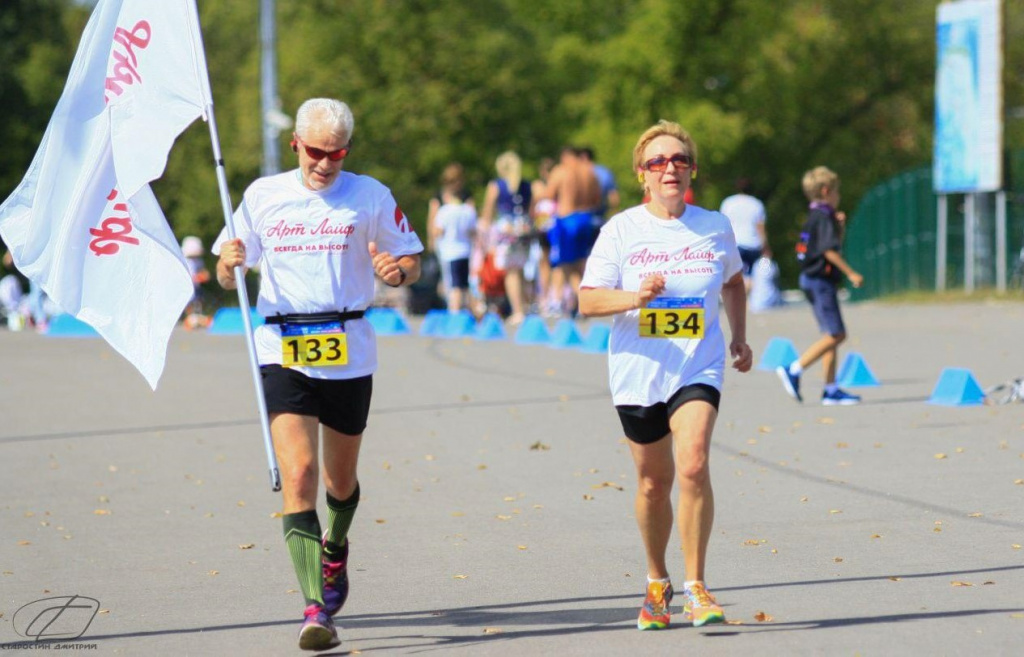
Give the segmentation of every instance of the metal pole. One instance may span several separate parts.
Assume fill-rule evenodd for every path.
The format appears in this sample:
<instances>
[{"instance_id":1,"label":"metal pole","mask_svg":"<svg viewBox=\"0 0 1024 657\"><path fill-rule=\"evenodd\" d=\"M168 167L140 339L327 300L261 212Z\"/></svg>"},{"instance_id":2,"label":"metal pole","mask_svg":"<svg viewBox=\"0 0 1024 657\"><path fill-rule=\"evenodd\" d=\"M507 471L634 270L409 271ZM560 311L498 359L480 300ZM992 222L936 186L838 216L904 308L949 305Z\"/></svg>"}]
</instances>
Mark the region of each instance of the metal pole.
<instances>
[{"instance_id":1,"label":"metal pole","mask_svg":"<svg viewBox=\"0 0 1024 657\"><path fill-rule=\"evenodd\" d=\"M281 491L281 480L270 431L268 415L257 357L250 313L250 307L245 282L245 272L243 267L239 266L234 271L249 358L255 389L270 477L273 491ZM206 108L214 155L218 183L228 238L232 240L236 238L232 220L232 206L228 190L228 186L212 101Z\"/></svg>"},{"instance_id":2,"label":"metal pole","mask_svg":"<svg viewBox=\"0 0 1024 657\"><path fill-rule=\"evenodd\" d=\"M998 293L1005 293L1007 288L1007 236L1006 193L1003 189L996 193L995 221L996 239L996 288Z\"/></svg>"},{"instance_id":3,"label":"metal pole","mask_svg":"<svg viewBox=\"0 0 1024 657\"><path fill-rule=\"evenodd\" d=\"M935 284L937 292L942 292L946 290L947 272L947 247L948 225L948 197L944 193L937 196L937 224L936 247L936 279Z\"/></svg>"},{"instance_id":4,"label":"metal pole","mask_svg":"<svg viewBox=\"0 0 1024 657\"><path fill-rule=\"evenodd\" d=\"M972 193L966 193L964 201L964 283L965 292L969 294L974 292L975 286L975 259L976 237L975 233L977 220L976 215L976 195Z\"/></svg>"},{"instance_id":5,"label":"metal pole","mask_svg":"<svg viewBox=\"0 0 1024 657\"><path fill-rule=\"evenodd\" d=\"M274 0L261 0L261 111L263 135L263 160L261 169L263 177L280 172L280 157L277 139L281 128L273 119L280 114L280 103L277 95L276 64L276 39L275 6Z\"/></svg>"}]
</instances>

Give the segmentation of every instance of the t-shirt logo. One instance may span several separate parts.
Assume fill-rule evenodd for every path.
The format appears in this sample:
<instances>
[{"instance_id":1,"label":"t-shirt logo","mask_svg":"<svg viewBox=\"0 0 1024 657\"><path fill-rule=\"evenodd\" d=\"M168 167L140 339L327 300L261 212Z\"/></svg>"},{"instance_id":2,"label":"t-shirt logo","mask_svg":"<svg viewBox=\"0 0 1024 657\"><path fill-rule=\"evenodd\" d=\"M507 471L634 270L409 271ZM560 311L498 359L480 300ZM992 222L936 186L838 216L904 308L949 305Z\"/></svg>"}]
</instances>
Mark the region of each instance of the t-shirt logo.
<instances>
[{"instance_id":1,"label":"t-shirt logo","mask_svg":"<svg viewBox=\"0 0 1024 657\"><path fill-rule=\"evenodd\" d=\"M401 233L408 233L412 232L411 224L400 207L396 206L394 217L396 225Z\"/></svg>"}]
</instances>

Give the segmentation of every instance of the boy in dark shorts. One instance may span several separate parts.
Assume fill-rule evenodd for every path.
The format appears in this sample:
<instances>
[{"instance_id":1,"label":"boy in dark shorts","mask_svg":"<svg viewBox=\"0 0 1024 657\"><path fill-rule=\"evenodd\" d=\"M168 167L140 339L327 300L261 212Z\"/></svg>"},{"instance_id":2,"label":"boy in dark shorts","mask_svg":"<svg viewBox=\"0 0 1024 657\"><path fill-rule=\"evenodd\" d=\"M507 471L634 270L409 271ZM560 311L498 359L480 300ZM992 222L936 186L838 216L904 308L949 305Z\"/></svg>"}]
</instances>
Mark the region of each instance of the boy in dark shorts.
<instances>
[{"instance_id":1,"label":"boy in dark shorts","mask_svg":"<svg viewBox=\"0 0 1024 657\"><path fill-rule=\"evenodd\" d=\"M802 183L804 192L810 202L810 208L796 249L801 268L799 283L811 305L816 319L823 335L796 360L787 366L777 367L777 373L786 392L797 401L803 401L800 389L800 377L805 369L821 359L824 368L825 386L822 396L822 405L854 405L862 401L860 397L840 389L835 382L838 347L847 337L837 295L838 286L844 275L854 287L860 287L864 278L850 266L840 254L843 235L844 214L836 210L840 199L838 175L826 167L820 166L805 173Z\"/></svg>"}]
</instances>

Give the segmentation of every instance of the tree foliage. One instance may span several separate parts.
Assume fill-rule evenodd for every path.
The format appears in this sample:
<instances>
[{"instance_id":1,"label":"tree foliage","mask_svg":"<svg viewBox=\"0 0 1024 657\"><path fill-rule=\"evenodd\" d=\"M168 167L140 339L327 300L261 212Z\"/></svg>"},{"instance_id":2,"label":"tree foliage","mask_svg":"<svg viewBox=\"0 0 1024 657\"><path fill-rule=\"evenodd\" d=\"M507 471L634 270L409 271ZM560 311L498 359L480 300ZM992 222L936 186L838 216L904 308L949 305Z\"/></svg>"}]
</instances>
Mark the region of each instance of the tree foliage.
<instances>
[{"instance_id":1,"label":"tree foliage","mask_svg":"<svg viewBox=\"0 0 1024 657\"><path fill-rule=\"evenodd\" d=\"M739 176L749 177L769 208L769 236L784 268L805 203L798 184L804 170L825 163L842 175L845 206L851 210L862 193L881 179L931 159L936 0L779 0L703 0L699 3L668 0L347 0L277 2L279 89L283 110L290 115L307 96L335 96L348 101L356 116L355 148L345 166L375 176L390 186L408 214L420 228L442 167L452 159L463 163L478 194L493 173L494 157L505 149L517 149L531 171L541 157L554 155L565 143L588 144L617 175L627 202L640 200L630 166L633 143L642 130L661 117L681 122L694 136L699 146L698 204L715 208ZM23 174L62 86L86 10L64 0L7 0L0 9L0 118L9 141L0 164L0 196L6 196ZM252 0L202 0L199 5L221 137L234 200L259 173L261 156L259 3ZM223 225L206 126L197 123L178 142L164 177L153 186L178 235L197 233L208 243ZM1024 127L1018 117L1024 91L1021 66L1024 0L1005 0L1007 141L1010 147L1024 143ZM285 167L294 163L286 131L280 137Z\"/></svg>"}]
</instances>

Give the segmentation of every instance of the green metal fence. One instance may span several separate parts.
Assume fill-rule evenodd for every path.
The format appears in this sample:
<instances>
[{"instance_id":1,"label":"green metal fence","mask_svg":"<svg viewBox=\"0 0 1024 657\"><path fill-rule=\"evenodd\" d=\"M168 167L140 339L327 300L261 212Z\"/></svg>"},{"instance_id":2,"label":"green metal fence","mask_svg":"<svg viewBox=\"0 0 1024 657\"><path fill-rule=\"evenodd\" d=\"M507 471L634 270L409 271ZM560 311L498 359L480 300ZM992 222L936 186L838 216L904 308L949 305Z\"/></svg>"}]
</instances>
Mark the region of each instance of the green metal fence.
<instances>
[{"instance_id":1,"label":"green metal fence","mask_svg":"<svg viewBox=\"0 0 1024 657\"><path fill-rule=\"evenodd\" d=\"M932 189L931 167L923 167L902 173L871 189L861 200L848 223L844 249L845 258L865 277L864 286L851 292L852 299L867 299L907 291L932 291L936 289L937 198ZM1011 285L1021 289L1020 277L1014 278L1024 240L1024 150L1012 152L1007 163L1007 274ZM995 195L981 195L978 203L975 257L975 287L990 288L996 285L995 231ZM947 200L948 223L945 289L963 289L965 278L964 228L964 195L950 195Z\"/></svg>"}]
</instances>

